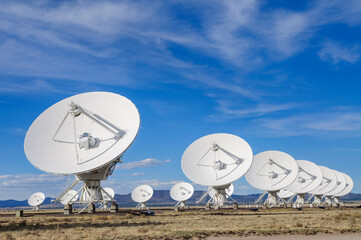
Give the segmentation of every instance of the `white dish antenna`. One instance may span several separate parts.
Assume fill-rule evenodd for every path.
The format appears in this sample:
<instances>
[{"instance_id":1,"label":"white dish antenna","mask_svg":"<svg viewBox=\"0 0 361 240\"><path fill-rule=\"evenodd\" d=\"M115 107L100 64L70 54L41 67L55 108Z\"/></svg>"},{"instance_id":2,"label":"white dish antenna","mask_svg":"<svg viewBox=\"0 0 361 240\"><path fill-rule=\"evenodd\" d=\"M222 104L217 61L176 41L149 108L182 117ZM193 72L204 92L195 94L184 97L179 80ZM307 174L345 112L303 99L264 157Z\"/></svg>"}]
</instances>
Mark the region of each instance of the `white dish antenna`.
<instances>
[{"instance_id":1,"label":"white dish antenna","mask_svg":"<svg viewBox=\"0 0 361 240\"><path fill-rule=\"evenodd\" d=\"M175 207L180 206L181 208L185 207L185 201L192 197L194 190L193 186L189 183L185 182L180 182L182 183L178 183L173 186L170 191L170 195L172 199L178 202Z\"/></svg>"},{"instance_id":2,"label":"white dish antenna","mask_svg":"<svg viewBox=\"0 0 361 240\"><path fill-rule=\"evenodd\" d=\"M113 199L115 195L115 193L113 189L109 187L103 188L104 191L102 192L103 198L103 200L107 201L112 200L113 200Z\"/></svg>"},{"instance_id":3,"label":"white dish antenna","mask_svg":"<svg viewBox=\"0 0 361 240\"><path fill-rule=\"evenodd\" d=\"M304 160L296 160L297 164L298 164L299 168L298 174L296 180L288 186L287 185L286 189L297 194L305 194L315 189L321 184L323 175L321 170L320 167L312 162Z\"/></svg>"},{"instance_id":4,"label":"white dish antenna","mask_svg":"<svg viewBox=\"0 0 361 240\"><path fill-rule=\"evenodd\" d=\"M37 168L46 172L65 175L76 174L76 181L54 200L58 201L79 182L83 182L79 199L79 203L103 202L103 195L100 181L105 180L112 174L116 164L120 162L120 158L133 142L139 130L140 118L137 108L130 100L117 94L106 92L88 92L67 98L53 105L43 112L31 125L25 137L24 145L25 153L29 161Z\"/></svg>"},{"instance_id":5,"label":"white dish antenna","mask_svg":"<svg viewBox=\"0 0 361 240\"><path fill-rule=\"evenodd\" d=\"M351 191L353 188L353 181L351 177L349 175L342 173L346 181L346 185L344 189L340 192L334 195L336 197L341 197L346 195L351 192Z\"/></svg>"},{"instance_id":6,"label":"white dish antenna","mask_svg":"<svg viewBox=\"0 0 361 240\"><path fill-rule=\"evenodd\" d=\"M137 208L140 209L146 209L146 202L150 200L153 195L153 189L148 185L141 185L137 187L132 191L131 196L132 200L138 203Z\"/></svg>"},{"instance_id":7,"label":"white dish antenna","mask_svg":"<svg viewBox=\"0 0 361 240\"><path fill-rule=\"evenodd\" d=\"M326 193L331 191L335 188L337 183L337 179L336 175L333 170L323 166L319 166L322 172L323 177L322 180L321 184L315 189L308 193L312 194L311 198L314 197L312 204L314 206L318 206L321 204L322 196Z\"/></svg>"},{"instance_id":8,"label":"white dish antenna","mask_svg":"<svg viewBox=\"0 0 361 240\"><path fill-rule=\"evenodd\" d=\"M287 190L285 189L281 189L278 193L277 191L277 196L282 199L286 199L291 197L295 195L295 193Z\"/></svg>"},{"instance_id":9,"label":"white dish antenna","mask_svg":"<svg viewBox=\"0 0 361 240\"><path fill-rule=\"evenodd\" d=\"M37 192L33 194L28 198L28 204L33 207L34 210L38 210L40 206L44 201L45 200L45 196L44 193L40 192Z\"/></svg>"},{"instance_id":10,"label":"white dish antenna","mask_svg":"<svg viewBox=\"0 0 361 240\"><path fill-rule=\"evenodd\" d=\"M346 181L346 184L344 189L340 192L334 195L334 197L333 201L336 206L338 205L342 205L344 204L340 201L340 197L344 196L351 192L351 191L353 188L353 181L349 175L342 173Z\"/></svg>"},{"instance_id":11,"label":"white dish antenna","mask_svg":"<svg viewBox=\"0 0 361 240\"><path fill-rule=\"evenodd\" d=\"M257 204L268 192L268 196L264 204L265 206L272 207L278 203L277 198L277 192L291 184L296 178L298 174L298 167L297 163L292 156L286 153L279 151L265 151L258 154L254 156L253 162L251 167L245 176L247 181L254 187L265 191L256 201Z\"/></svg>"},{"instance_id":12,"label":"white dish antenna","mask_svg":"<svg viewBox=\"0 0 361 240\"><path fill-rule=\"evenodd\" d=\"M192 143L185 151L182 157L181 163L184 174L192 181L198 184L206 186L224 186L230 184L244 175L252 164L252 149L246 141L239 137L234 135L222 133L218 133L205 136Z\"/></svg>"},{"instance_id":13,"label":"white dish antenna","mask_svg":"<svg viewBox=\"0 0 361 240\"><path fill-rule=\"evenodd\" d=\"M77 191L73 190L70 190L65 194L60 199L61 204L65 205L69 203L77 201L78 197L78 195Z\"/></svg>"},{"instance_id":14,"label":"white dish antenna","mask_svg":"<svg viewBox=\"0 0 361 240\"><path fill-rule=\"evenodd\" d=\"M121 156L128 148L132 143L137 135L140 123L140 119L138 111L134 104L126 98L117 94L106 92L89 92L67 98L53 105L43 112L31 125L26 135L24 145L25 153L29 161L37 168L46 172L65 175L88 172L103 167Z\"/></svg>"},{"instance_id":15,"label":"white dish antenna","mask_svg":"<svg viewBox=\"0 0 361 240\"><path fill-rule=\"evenodd\" d=\"M234 190L234 185L232 184L227 188L225 190L226 194L226 198L228 198L233 194ZM208 195L212 198L214 198L217 192L216 191L213 187L209 187L208 190Z\"/></svg>"},{"instance_id":16,"label":"white dish antenna","mask_svg":"<svg viewBox=\"0 0 361 240\"><path fill-rule=\"evenodd\" d=\"M335 170L333 170L335 174L337 179L336 184L336 186L330 191L324 194L326 196L333 196L339 193L345 189L346 185L346 180L343 173L341 173Z\"/></svg>"},{"instance_id":17,"label":"white dish antenna","mask_svg":"<svg viewBox=\"0 0 361 240\"><path fill-rule=\"evenodd\" d=\"M322 195L332 190L336 187L337 182L337 178L336 175L333 170L323 166L319 166L322 172L323 178L320 185L315 189L309 192L310 194L317 195Z\"/></svg>"}]
</instances>

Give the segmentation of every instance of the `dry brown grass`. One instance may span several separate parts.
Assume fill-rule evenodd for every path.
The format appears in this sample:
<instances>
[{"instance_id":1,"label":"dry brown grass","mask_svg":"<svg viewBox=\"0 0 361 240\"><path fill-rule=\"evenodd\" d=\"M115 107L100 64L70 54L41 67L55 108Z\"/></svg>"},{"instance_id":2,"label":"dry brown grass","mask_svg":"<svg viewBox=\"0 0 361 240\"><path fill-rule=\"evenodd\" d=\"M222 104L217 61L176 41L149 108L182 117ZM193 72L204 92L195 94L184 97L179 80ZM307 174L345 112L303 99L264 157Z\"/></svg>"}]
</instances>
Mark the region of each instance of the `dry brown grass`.
<instances>
[{"instance_id":1,"label":"dry brown grass","mask_svg":"<svg viewBox=\"0 0 361 240\"><path fill-rule=\"evenodd\" d=\"M0 239L54 239L58 240L65 239L165 239L203 238L208 236L227 235L236 235L240 236L255 235L300 234L335 233L346 233L361 232L361 209L328 210L314 209L306 209L299 211L288 209L272 209L258 212L246 212L237 210L182 212L165 211L157 212L155 216L140 216L129 214L85 215L75 215L67 217L61 216L44 216L36 215L24 218L6 217L0 217Z\"/></svg>"}]
</instances>

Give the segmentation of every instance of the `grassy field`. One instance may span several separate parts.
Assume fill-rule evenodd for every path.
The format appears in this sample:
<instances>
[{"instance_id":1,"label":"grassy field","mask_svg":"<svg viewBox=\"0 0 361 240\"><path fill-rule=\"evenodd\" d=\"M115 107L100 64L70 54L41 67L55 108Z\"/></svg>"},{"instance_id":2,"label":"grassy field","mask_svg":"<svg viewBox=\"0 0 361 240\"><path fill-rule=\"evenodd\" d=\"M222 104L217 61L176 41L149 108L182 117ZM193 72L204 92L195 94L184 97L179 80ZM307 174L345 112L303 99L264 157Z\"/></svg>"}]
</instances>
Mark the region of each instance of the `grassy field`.
<instances>
[{"instance_id":1,"label":"grassy field","mask_svg":"<svg viewBox=\"0 0 361 240\"><path fill-rule=\"evenodd\" d=\"M21 218L0 216L0 239L121 239L170 239L203 238L209 236L231 235L236 236L263 235L292 234L344 233L361 233L361 209L357 208L347 209L305 209L301 211L290 209L279 209L261 210L257 212L237 210L207 211L190 211L184 212L164 211L156 211L155 216L148 216L125 213L117 214L103 214L87 215L89 214L66 216L35 215Z\"/></svg>"}]
</instances>

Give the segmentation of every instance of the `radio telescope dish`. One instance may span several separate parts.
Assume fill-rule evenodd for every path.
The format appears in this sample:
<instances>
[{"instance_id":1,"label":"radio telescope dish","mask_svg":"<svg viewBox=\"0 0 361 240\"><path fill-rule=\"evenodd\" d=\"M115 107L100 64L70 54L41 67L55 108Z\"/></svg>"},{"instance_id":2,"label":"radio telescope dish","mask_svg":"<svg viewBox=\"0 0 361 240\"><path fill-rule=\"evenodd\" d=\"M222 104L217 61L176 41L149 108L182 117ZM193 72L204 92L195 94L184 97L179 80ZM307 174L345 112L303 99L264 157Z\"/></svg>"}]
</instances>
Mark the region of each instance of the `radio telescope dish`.
<instances>
[{"instance_id":1,"label":"radio telescope dish","mask_svg":"<svg viewBox=\"0 0 361 240\"><path fill-rule=\"evenodd\" d=\"M296 160L297 164L298 164L299 168L298 174L296 180L288 186L287 185L286 189L293 192L297 194L297 198L295 202L294 203L294 207L300 208L305 202L305 197L306 193L315 189L321 184L323 175L321 170L320 167L312 162L304 160Z\"/></svg>"},{"instance_id":2,"label":"radio telescope dish","mask_svg":"<svg viewBox=\"0 0 361 240\"><path fill-rule=\"evenodd\" d=\"M267 191L257 199L256 203L262 199L266 193L268 193L268 197L264 203L264 205L271 207L277 203L277 192L291 184L296 178L298 173L298 167L297 163L292 156L286 153L279 151L265 151L255 155L251 167L245 176L247 180L253 187Z\"/></svg>"},{"instance_id":3,"label":"radio telescope dish","mask_svg":"<svg viewBox=\"0 0 361 240\"><path fill-rule=\"evenodd\" d=\"M113 199L115 195L115 193L113 189L108 187L102 189L105 191L102 192L103 198L103 200L107 201L112 200L113 200Z\"/></svg>"},{"instance_id":4,"label":"radio telescope dish","mask_svg":"<svg viewBox=\"0 0 361 240\"><path fill-rule=\"evenodd\" d=\"M342 191L346 186L346 180L343 174L335 170L333 170L335 174L337 179L336 184L336 185L331 191L324 194L325 198L324 203L331 207L332 204L332 197L336 194Z\"/></svg>"},{"instance_id":5,"label":"radio telescope dish","mask_svg":"<svg viewBox=\"0 0 361 240\"><path fill-rule=\"evenodd\" d=\"M133 142L139 130L140 118L137 108L130 100L117 94L106 92L89 92L67 98L53 105L44 111L31 125L25 137L24 146L25 153L30 163L40 170L51 173L63 175L76 174L76 179L73 184L57 197L55 201L58 201L81 180L83 183L79 200L79 203L103 202L103 196L100 181L105 180L112 174L116 164L120 162L120 158Z\"/></svg>"},{"instance_id":6,"label":"radio telescope dish","mask_svg":"<svg viewBox=\"0 0 361 240\"><path fill-rule=\"evenodd\" d=\"M232 183L226 190L225 188L226 194L226 198L228 198L232 195L234 191L234 187ZM213 187L209 187L208 195L212 198L214 198L216 194L216 192L214 188Z\"/></svg>"},{"instance_id":7,"label":"radio telescope dish","mask_svg":"<svg viewBox=\"0 0 361 240\"><path fill-rule=\"evenodd\" d=\"M184 174L192 181L198 184L206 186L212 186L216 187L230 184L245 174L251 165L253 153L251 148L246 141L239 137L234 135L222 133L218 133L205 136L192 143L185 151L182 157L181 163Z\"/></svg>"},{"instance_id":8,"label":"radio telescope dish","mask_svg":"<svg viewBox=\"0 0 361 240\"><path fill-rule=\"evenodd\" d=\"M66 194L65 193L61 199L60 197L60 200L61 204L65 205L69 203L74 202L78 199L78 195L77 191L73 190L69 190Z\"/></svg>"},{"instance_id":9,"label":"radio telescope dish","mask_svg":"<svg viewBox=\"0 0 361 240\"><path fill-rule=\"evenodd\" d=\"M153 195L153 189L148 185L141 185L137 187L132 191L131 196L132 200L139 203L137 206L138 209L146 209L146 202L150 200Z\"/></svg>"},{"instance_id":10,"label":"radio telescope dish","mask_svg":"<svg viewBox=\"0 0 361 240\"><path fill-rule=\"evenodd\" d=\"M44 202L45 198L45 197L44 193L41 192L37 192L33 194L28 198L28 204L33 207L33 210L39 210L40 205Z\"/></svg>"},{"instance_id":11,"label":"radio telescope dish","mask_svg":"<svg viewBox=\"0 0 361 240\"><path fill-rule=\"evenodd\" d=\"M138 111L134 104L126 98L117 94L106 92L89 92L67 98L53 105L43 112L31 125L26 135L24 145L25 153L29 161L37 168L46 172L65 175L88 172L103 167L121 156L128 148L132 143L137 135L140 123L140 119Z\"/></svg>"},{"instance_id":12,"label":"radio telescope dish","mask_svg":"<svg viewBox=\"0 0 361 240\"><path fill-rule=\"evenodd\" d=\"M344 204L340 201L340 197L344 196L351 192L351 191L353 188L353 182L351 178L351 177L346 174L342 173L346 181L346 185L344 189L340 192L334 195L334 199L333 200L335 205L342 205Z\"/></svg>"},{"instance_id":13,"label":"radio telescope dish","mask_svg":"<svg viewBox=\"0 0 361 240\"><path fill-rule=\"evenodd\" d=\"M180 182L182 183L178 183L173 186L170 191L170 195L172 199L178 202L176 205L176 207L178 206L184 209L186 200L187 200L193 196L194 190L193 186L189 183L185 182Z\"/></svg>"},{"instance_id":14,"label":"radio telescope dish","mask_svg":"<svg viewBox=\"0 0 361 240\"><path fill-rule=\"evenodd\" d=\"M295 195L295 193L287 190L285 189L281 189L278 193L277 191L277 196L282 199L286 199L291 197Z\"/></svg>"},{"instance_id":15,"label":"radio telescope dish","mask_svg":"<svg viewBox=\"0 0 361 240\"><path fill-rule=\"evenodd\" d=\"M339 197L344 196L351 192L351 191L353 188L353 181L349 175L343 173L344 176L346 181L346 185L344 189L340 192L334 195L335 197Z\"/></svg>"},{"instance_id":16,"label":"radio telescope dish","mask_svg":"<svg viewBox=\"0 0 361 240\"><path fill-rule=\"evenodd\" d=\"M309 192L311 194L314 196L314 199L312 203L313 206L319 206L321 203L321 199L324 194L332 190L336 187L337 182L337 178L335 172L330 169L326 167L322 166L319 166L322 172L323 177L322 180L321 184L315 189Z\"/></svg>"}]
</instances>

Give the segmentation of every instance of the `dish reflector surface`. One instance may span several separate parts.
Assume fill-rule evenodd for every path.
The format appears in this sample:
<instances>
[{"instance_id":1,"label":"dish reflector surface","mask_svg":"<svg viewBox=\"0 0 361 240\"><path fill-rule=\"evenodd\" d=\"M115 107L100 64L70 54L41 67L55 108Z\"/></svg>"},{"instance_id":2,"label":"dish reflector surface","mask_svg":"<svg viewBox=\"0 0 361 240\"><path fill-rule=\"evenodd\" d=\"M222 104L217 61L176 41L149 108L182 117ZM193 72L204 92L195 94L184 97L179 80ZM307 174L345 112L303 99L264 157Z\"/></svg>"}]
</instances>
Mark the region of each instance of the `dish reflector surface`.
<instances>
[{"instance_id":1,"label":"dish reflector surface","mask_svg":"<svg viewBox=\"0 0 361 240\"><path fill-rule=\"evenodd\" d=\"M194 190L193 186L189 183L185 182L180 182L182 183L178 183L172 187L170 191L170 195L173 200L178 201L180 202L185 201L192 197Z\"/></svg>"},{"instance_id":2,"label":"dish reflector surface","mask_svg":"<svg viewBox=\"0 0 361 240\"><path fill-rule=\"evenodd\" d=\"M346 185L346 180L343 174L335 170L333 170L336 176L337 180L336 186L329 192L328 192L323 195L328 196L333 196L338 193L339 193L345 189Z\"/></svg>"},{"instance_id":3,"label":"dish reflector surface","mask_svg":"<svg viewBox=\"0 0 361 240\"><path fill-rule=\"evenodd\" d=\"M103 200L112 200L110 199L114 198L115 194L114 190L111 188L107 187L102 189L107 193L106 195L103 191L102 194Z\"/></svg>"},{"instance_id":4,"label":"dish reflector surface","mask_svg":"<svg viewBox=\"0 0 361 240\"><path fill-rule=\"evenodd\" d=\"M140 119L138 111L134 104L128 99L117 94L106 92L88 92L67 98L53 105L46 110L33 122L28 131L25 138L24 147L25 153L29 161L36 167L43 171L52 173L65 175L86 172L97 169L113 161L124 153L134 140L138 132L140 123Z\"/></svg>"},{"instance_id":5,"label":"dish reflector surface","mask_svg":"<svg viewBox=\"0 0 361 240\"><path fill-rule=\"evenodd\" d=\"M313 190L319 186L321 184L322 180L322 172L319 166L315 164L312 162L304 160L296 160L297 163L299 167L299 171L296 180L288 186L285 189L298 194L303 194Z\"/></svg>"},{"instance_id":6,"label":"dish reflector surface","mask_svg":"<svg viewBox=\"0 0 361 240\"><path fill-rule=\"evenodd\" d=\"M44 202L45 198L45 197L44 193L40 192L37 192L33 194L28 198L28 203L29 205L34 207L39 206Z\"/></svg>"},{"instance_id":7,"label":"dish reflector surface","mask_svg":"<svg viewBox=\"0 0 361 240\"><path fill-rule=\"evenodd\" d=\"M255 155L251 167L245 176L247 181L254 187L262 190L271 191L276 191L286 187L292 183L296 179L298 172L298 166L296 162L293 157L286 153L279 151L265 151Z\"/></svg>"},{"instance_id":8,"label":"dish reflector surface","mask_svg":"<svg viewBox=\"0 0 361 240\"><path fill-rule=\"evenodd\" d=\"M293 196L294 194L295 196L295 193L287 190L285 189L281 189L278 193L277 191L277 196L280 198L285 199Z\"/></svg>"},{"instance_id":9,"label":"dish reflector surface","mask_svg":"<svg viewBox=\"0 0 361 240\"><path fill-rule=\"evenodd\" d=\"M239 137L231 134L219 133L205 136L192 143L185 151L182 157L181 164L184 174L192 181L198 184L208 186L221 186L230 184L245 174L251 165L253 156L252 149L246 141Z\"/></svg>"},{"instance_id":10,"label":"dish reflector surface","mask_svg":"<svg viewBox=\"0 0 361 240\"><path fill-rule=\"evenodd\" d=\"M226 189L225 190L226 194L227 194L226 198L228 198L233 194L234 190L234 185L232 184ZM214 188L210 187L208 188L210 188L209 191L208 195L212 198L215 196L216 192Z\"/></svg>"},{"instance_id":11,"label":"dish reflector surface","mask_svg":"<svg viewBox=\"0 0 361 240\"><path fill-rule=\"evenodd\" d=\"M148 185L141 185L137 187L132 191L131 196L133 200L134 201L139 203L143 203L148 201L153 195L153 189Z\"/></svg>"},{"instance_id":12,"label":"dish reflector surface","mask_svg":"<svg viewBox=\"0 0 361 240\"><path fill-rule=\"evenodd\" d=\"M333 170L323 166L319 166L322 172L323 178L321 184L315 189L309 192L310 193L316 195L322 195L334 189L336 185L337 181L337 179L336 175Z\"/></svg>"},{"instance_id":13,"label":"dish reflector surface","mask_svg":"<svg viewBox=\"0 0 361 240\"><path fill-rule=\"evenodd\" d=\"M69 203L71 201L75 201L79 198L78 197L77 191L73 190L69 190L66 194L63 195L60 199L61 204L65 205Z\"/></svg>"},{"instance_id":14,"label":"dish reflector surface","mask_svg":"<svg viewBox=\"0 0 361 240\"><path fill-rule=\"evenodd\" d=\"M353 188L353 181L349 175L342 173L345 178L346 182L346 185L344 189L340 192L334 195L336 197L341 197L346 195L351 192L351 191Z\"/></svg>"}]
</instances>

